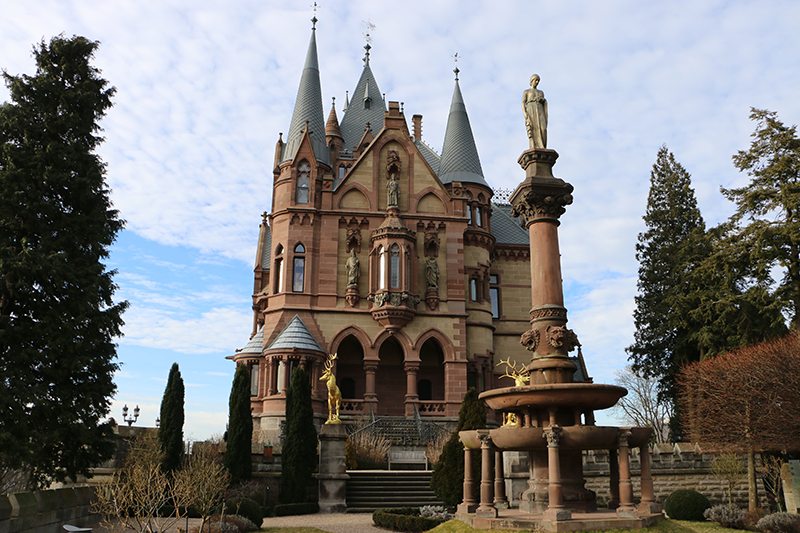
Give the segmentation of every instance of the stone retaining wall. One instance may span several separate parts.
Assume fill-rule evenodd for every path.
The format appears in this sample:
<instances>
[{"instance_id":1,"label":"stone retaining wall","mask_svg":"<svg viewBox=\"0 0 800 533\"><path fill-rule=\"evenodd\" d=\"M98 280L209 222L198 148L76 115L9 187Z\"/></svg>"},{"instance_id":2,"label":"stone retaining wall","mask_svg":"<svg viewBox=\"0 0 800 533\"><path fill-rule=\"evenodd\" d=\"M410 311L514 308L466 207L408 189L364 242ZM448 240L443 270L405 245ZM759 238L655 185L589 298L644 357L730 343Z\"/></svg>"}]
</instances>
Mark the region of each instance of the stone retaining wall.
<instances>
[{"instance_id":1,"label":"stone retaining wall","mask_svg":"<svg viewBox=\"0 0 800 533\"><path fill-rule=\"evenodd\" d=\"M657 501L663 504L666 499L674 490L683 489L696 490L707 496L713 505L724 503L727 497L727 484L711 474L710 467L715 454L705 453L696 445L685 443L656 445L650 449L653 481ZM587 488L595 492L597 496L598 507L604 507L610 496L609 489L609 473L608 450L590 450L583 453L583 470ZM517 452L506 452L505 464L508 496L514 498L514 504L518 503L519 494L527 488L528 463L526 454ZM631 448L631 465L634 494L638 500L640 493L640 461L638 448ZM746 478L735 486L733 493L734 503L740 507L748 508L748 491ZM767 505L763 484L759 480L758 485L760 505Z\"/></svg>"},{"instance_id":2,"label":"stone retaining wall","mask_svg":"<svg viewBox=\"0 0 800 533\"><path fill-rule=\"evenodd\" d=\"M63 524L69 524L81 527L91 527L99 523L100 517L91 513L91 505L94 495L94 489L89 487L77 487L0 495L0 533L64 533Z\"/></svg>"}]
</instances>

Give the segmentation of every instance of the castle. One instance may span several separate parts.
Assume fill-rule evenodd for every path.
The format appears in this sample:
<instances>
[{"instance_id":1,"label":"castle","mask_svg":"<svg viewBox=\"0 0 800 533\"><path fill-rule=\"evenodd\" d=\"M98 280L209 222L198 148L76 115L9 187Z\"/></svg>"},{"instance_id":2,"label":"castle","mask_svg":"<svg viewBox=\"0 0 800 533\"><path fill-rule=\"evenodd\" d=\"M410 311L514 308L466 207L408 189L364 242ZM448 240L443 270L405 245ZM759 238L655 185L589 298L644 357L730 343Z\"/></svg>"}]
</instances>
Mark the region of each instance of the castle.
<instances>
[{"instance_id":1,"label":"castle","mask_svg":"<svg viewBox=\"0 0 800 533\"><path fill-rule=\"evenodd\" d=\"M503 359L528 364L530 357L519 337L530 328L531 289L530 244L528 233L511 213L507 198L498 200L484 175L458 80L458 69L441 156L422 140L422 115L413 115L411 133L401 104L385 100L371 69L368 43L361 76L339 119L334 106L324 118L315 29L315 17L288 135L279 137L275 150L271 212L263 214L256 253L252 335L245 347L228 358L250 367L253 426L277 437L285 410L285 400L292 370L300 364L312 375L314 412L322 421L327 415L327 388L320 380L327 354L338 353L335 373L342 396L341 416L356 415L422 417L444 422L456 419L464 393L472 386L481 391L514 384L497 365ZM587 375L581 358L576 358L578 377Z\"/></svg>"}]
</instances>

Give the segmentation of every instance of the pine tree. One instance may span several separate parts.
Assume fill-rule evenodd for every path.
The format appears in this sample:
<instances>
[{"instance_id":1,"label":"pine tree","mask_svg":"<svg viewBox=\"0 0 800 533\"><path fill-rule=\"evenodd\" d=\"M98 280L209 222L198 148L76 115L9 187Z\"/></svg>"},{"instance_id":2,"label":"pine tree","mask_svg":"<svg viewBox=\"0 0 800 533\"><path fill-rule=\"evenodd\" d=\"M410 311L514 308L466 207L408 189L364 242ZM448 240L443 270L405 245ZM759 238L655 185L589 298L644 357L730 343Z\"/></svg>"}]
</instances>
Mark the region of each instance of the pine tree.
<instances>
[{"instance_id":1,"label":"pine tree","mask_svg":"<svg viewBox=\"0 0 800 533\"><path fill-rule=\"evenodd\" d=\"M166 473L180 469L183 452L184 399L184 384L180 373L178 364L174 362L170 371L160 410L160 423L158 431L158 442L163 454L162 468Z\"/></svg>"},{"instance_id":2,"label":"pine tree","mask_svg":"<svg viewBox=\"0 0 800 533\"><path fill-rule=\"evenodd\" d=\"M58 37L33 47L37 74L17 76L2 73L11 95L11 102L0 105L0 391L0 465L12 468L28 465L35 483L48 478L60 480L81 474L113 454L112 422L100 423L107 414L115 387L112 376L117 368L114 338L120 336L121 316L128 303L114 303L113 271L106 271L103 261L123 224L111 203L105 179L105 166L95 151L101 142L99 122L111 105L114 89L89 62L99 44L81 37Z\"/></svg>"},{"instance_id":3,"label":"pine tree","mask_svg":"<svg viewBox=\"0 0 800 533\"><path fill-rule=\"evenodd\" d=\"M315 467L318 463L317 448L317 435L313 420L310 377L302 367L297 367L293 372L289 390L286 397L286 430L281 459L282 466L279 491L279 500L283 503L302 503L307 500L308 488Z\"/></svg>"},{"instance_id":4,"label":"pine tree","mask_svg":"<svg viewBox=\"0 0 800 533\"><path fill-rule=\"evenodd\" d=\"M459 432L466 430L486 429L486 410L484 402L478 398L479 392L474 388L469 388L462 401L456 430L452 434L443 448L439 459L434 466L430 485L439 500L449 507L454 507L462 501L463 495L464 469L464 449L459 438ZM473 475L480 475L480 453L473 453Z\"/></svg>"},{"instance_id":5,"label":"pine tree","mask_svg":"<svg viewBox=\"0 0 800 533\"><path fill-rule=\"evenodd\" d=\"M796 126L788 127L778 120L776 112L752 108L750 118L758 123L749 150L738 152L733 158L734 164L740 171L748 173L752 178L746 187L731 189L722 189L723 194L736 204L736 212L731 218L732 234L741 244L741 249L746 250L749 262L755 266L755 281L765 287L770 288L795 330L800 328L800 231L800 139L797 135ZM773 280L772 275L776 269L782 271L782 280Z\"/></svg>"},{"instance_id":6,"label":"pine tree","mask_svg":"<svg viewBox=\"0 0 800 533\"><path fill-rule=\"evenodd\" d=\"M644 220L648 229L639 235L636 257L640 263L638 287L634 317L636 327L634 344L627 348L634 372L647 377L656 377L661 380L660 393L674 403L675 395L675 375L682 364L700 359L701 351L692 335L697 325L690 322L688 311L693 308L695 296L691 286L697 280L690 275L708 252L704 221L698 208L689 174L676 160L666 146L661 146L650 177L651 186Z\"/></svg>"},{"instance_id":7,"label":"pine tree","mask_svg":"<svg viewBox=\"0 0 800 533\"><path fill-rule=\"evenodd\" d=\"M229 403L229 424L227 436L224 464L231 476L231 483L235 484L241 481L250 479L252 470L251 447L253 428L250 403L250 376L246 365L241 364L236 367Z\"/></svg>"}]
</instances>

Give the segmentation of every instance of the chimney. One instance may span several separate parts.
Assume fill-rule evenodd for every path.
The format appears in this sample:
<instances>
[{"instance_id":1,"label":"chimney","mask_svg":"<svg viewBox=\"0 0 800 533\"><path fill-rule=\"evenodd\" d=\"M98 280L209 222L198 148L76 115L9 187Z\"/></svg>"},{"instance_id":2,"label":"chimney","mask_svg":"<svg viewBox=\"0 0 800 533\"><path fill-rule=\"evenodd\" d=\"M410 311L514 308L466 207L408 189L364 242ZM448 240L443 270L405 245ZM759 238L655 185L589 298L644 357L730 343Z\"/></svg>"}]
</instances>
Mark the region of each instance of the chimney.
<instances>
[{"instance_id":1,"label":"chimney","mask_svg":"<svg viewBox=\"0 0 800 533\"><path fill-rule=\"evenodd\" d=\"M415 141L421 140L422 136L422 115L416 114L412 116L413 124L413 136Z\"/></svg>"}]
</instances>

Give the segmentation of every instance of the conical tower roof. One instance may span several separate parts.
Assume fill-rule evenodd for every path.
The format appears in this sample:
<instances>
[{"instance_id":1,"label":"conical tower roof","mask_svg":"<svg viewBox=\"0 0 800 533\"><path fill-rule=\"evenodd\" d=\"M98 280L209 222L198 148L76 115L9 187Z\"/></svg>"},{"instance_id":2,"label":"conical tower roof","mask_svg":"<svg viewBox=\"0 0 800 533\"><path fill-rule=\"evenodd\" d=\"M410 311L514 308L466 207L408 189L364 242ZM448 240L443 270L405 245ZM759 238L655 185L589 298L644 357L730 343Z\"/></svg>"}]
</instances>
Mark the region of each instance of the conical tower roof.
<instances>
[{"instance_id":1,"label":"conical tower roof","mask_svg":"<svg viewBox=\"0 0 800 533\"><path fill-rule=\"evenodd\" d=\"M269 346L268 350L282 349L287 350L295 349L293 348L324 352L305 324L299 316L295 315L287 325Z\"/></svg>"},{"instance_id":2,"label":"conical tower roof","mask_svg":"<svg viewBox=\"0 0 800 533\"><path fill-rule=\"evenodd\" d=\"M311 132L310 137L316 160L326 163L330 163L329 150L325 141L325 129L324 112L322 102L321 87L314 25L311 36L306 59L298 91L289 132L283 152L282 161L293 159L297 152L307 123Z\"/></svg>"},{"instance_id":3,"label":"conical tower roof","mask_svg":"<svg viewBox=\"0 0 800 533\"><path fill-rule=\"evenodd\" d=\"M459 85L458 78L456 78L455 85L439 167L439 179L445 184L455 181L477 183L488 186L484 178L477 150L466 109Z\"/></svg>"},{"instance_id":4,"label":"conical tower roof","mask_svg":"<svg viewBox=\"0 0 800 533\"><path fill-rule=\"evenodd\" d=\"M370 45L365 46L367 52L364 59L364 68L352 97L346 104L346 108L340 124L340 128L344 142L343 146L344 150L351 150L356 146L364 135L365 127L369 122L373 137L383 128L384 116L386 110L382 95L369 65L369 55Z\"/></svg>"}]
</instances>

